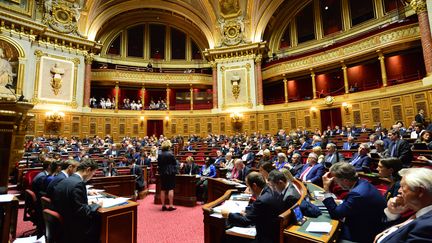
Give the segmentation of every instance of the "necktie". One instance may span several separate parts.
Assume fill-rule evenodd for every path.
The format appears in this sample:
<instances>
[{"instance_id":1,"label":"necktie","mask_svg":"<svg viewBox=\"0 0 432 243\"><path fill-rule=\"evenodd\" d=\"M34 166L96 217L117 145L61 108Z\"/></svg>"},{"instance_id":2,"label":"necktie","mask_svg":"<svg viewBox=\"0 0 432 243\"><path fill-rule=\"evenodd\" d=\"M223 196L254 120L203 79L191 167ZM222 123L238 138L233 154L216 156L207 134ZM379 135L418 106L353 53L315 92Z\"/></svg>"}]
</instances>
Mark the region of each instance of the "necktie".
<instances>
[{"instance_id":1,"label":"necktie","mask_svg":"<svg viewBox=\"0 0 432 243\"><path fill-rule=\"evenodd\" d=\"M305 181L305 178L308 172L311 170L312 166L308 166L304 172L300 175L300 179L303 181Z\"/></svg>"},{"instance_id":2,"label":"necktie","mask_svg":"<svg viewBox=\"0 0 432 243\"><path fill-rule=\"evenodd\" d=\"M396 153L397 142L395 142L392 148L391 153L391 157L395 157Z\"/></svg>"},{"instance_id":3,"label":"necktie","mask_svg":"<svg viewBox=\"0 0 432 243\"><path fill-rule=\"evenodd\" d=\"M375 237L374 243L380 242L386 238L390 235L391 235L395 232L400 228L408 224L416 218L416 216L415 214L410 217L410 218L403 222L399 224L393 226L385 230L379 234ZM381 237L386 236L383 238Z\"/></svg>"},{"instance_id":4,"label":"necktie","mask_svg":"<svg viewBox=\"0 0 432 243\"><path fill-rule=\"evenodd\" d=\"M353 165L355 165L357 162L361 157L359 154L351 163Z\"/></svg>"}]
</instances>

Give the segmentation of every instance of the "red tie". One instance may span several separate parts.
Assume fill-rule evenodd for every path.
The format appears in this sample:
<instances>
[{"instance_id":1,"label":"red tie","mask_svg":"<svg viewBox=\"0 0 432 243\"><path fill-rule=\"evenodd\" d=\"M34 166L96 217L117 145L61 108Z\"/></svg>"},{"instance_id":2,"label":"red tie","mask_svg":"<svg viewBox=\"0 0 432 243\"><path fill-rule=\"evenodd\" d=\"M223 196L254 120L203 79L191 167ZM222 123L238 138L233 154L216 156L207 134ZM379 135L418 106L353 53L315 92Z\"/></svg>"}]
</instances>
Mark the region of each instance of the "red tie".
<instances>
[{"instance_id":1,"label":"red tie","mask_svg":"<svg viewBox=\"0 0 432 243\"><path fill-rule=\"evenodd\" d=\"M306 179L304 178L309 171L311 170L312 166L308 166L304 172L300 175L300 179L303 181Z\"/></svg>"}]
</instances>

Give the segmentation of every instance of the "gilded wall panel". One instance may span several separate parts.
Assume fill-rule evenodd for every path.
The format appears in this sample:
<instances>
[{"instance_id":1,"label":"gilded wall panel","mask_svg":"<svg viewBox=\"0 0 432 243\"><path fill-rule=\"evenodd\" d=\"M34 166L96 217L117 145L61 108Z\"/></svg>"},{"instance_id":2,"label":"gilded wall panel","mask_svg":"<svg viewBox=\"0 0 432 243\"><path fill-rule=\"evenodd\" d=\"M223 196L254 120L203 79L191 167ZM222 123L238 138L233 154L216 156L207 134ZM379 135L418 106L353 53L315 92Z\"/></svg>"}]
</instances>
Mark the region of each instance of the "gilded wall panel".
<instances>
[{"instance_id":1,"label":"gilded wall panel","mask_svg":"<svg viewBox=\"0 0 432 243\"><path fill-rule=\"evenodd\" d=\"M403 106L406 107L411 107L413 103L412 100L412 95L404 95L403 98ZM424 100L424 97L423 98Z\"/></svg>"},{"instance_id":2,"label":"gilded wall panel","mask_svg":"<svg viewBox=\"0 0 432 243\"><path fill-rule=\"evenodd\" d=\"M353 121L355 125L361 125L362 121L361 123L361 112L358 110L354 111L353 112Z\"/></svg>"}]
</instances>

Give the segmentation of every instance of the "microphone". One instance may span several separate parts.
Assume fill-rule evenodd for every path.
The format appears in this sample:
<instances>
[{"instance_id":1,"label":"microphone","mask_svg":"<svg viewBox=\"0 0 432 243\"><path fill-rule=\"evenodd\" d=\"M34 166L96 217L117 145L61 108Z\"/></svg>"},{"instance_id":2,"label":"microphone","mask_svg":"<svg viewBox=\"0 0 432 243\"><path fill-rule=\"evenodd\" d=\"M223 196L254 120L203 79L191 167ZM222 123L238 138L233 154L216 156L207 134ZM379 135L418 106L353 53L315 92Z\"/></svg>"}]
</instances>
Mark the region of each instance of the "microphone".
<instances>
[{"instance_id":1,"label":"microphone","mask_svg":"<svg viewBox=\"0 0 432 243\"><path fill-rule=\"evenodd\" d=\"M18 98L16 94L13 90L12 88L13 88L12 84L9 83L4 86L13 94L17 101L24 101L24 96L22 92L19 98Z\"/></svg>"}]
</instances>

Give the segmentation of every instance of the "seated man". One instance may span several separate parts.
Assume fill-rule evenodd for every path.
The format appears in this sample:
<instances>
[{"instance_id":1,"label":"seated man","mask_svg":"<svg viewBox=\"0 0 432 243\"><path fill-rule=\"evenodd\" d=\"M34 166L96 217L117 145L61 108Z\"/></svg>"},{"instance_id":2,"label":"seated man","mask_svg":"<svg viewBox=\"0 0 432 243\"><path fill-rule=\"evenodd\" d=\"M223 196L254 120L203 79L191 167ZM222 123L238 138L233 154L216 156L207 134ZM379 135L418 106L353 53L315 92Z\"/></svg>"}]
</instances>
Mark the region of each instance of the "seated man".
<instances>
[{"instance_id":1,"label":"seated man","mask_svg":"<svg viewBox=\"0 0 432 243\"><path fill-rule=\"evenodd\" d=\"M98 164L90 159L83 159L79 165L76 173L58 183L54 192L52 199L54 210L60 214L63 218L63 233L61 242L66 243L92 243L99 242L100 226L97 210L102 204L90 204L89 206L87 195L86 182L91 179L98 168Z\"/></svg>"},{"instance_id":2,"label":"seated man","mask_svg":"<svg viewBox=\"0 0 432 243\"><path fill-rule=\"evenodd\" d=\"M312 152L308 155L307 162L300 171L299 170L295 177L300 180L304 182L311 182L318 185L321 184L321 178L324 174L325 173L325 169L323 165L321 163L317 163L318 159L318 155Z\"/></svg>"},{"instance_id":3,"label":"seated man","mask_svg":"<svg viewBox=\"0 0 432 243\"><path fill-rule=\"evenodd\" d=\"M283 211L284 211L292 207L300 198L300 193L291 181L290 182L286 176L285 176L283 172L277 170L273 170L269 173L268 180L268 184L271 189L279 194L279 197L283 204Z\"/></svg>"},{"instance_id":4,"label":"seated man","mask_svg":"<svg viewBox=\"0 0 432 243\"><path fill-rule=\"evenodd\" d=\"M377 235L374 241L378 243L391 242L432 242L432 170L425 168L410 168L408 169L402 169L399 173L402 177L400 184L399 195L389 200L387 207L384 211L388 220L395 220L399 218L401 213L403 213L408 210L412 210L416 213L405 221L392 227Z\"/></svg>"},{"instance_id":5,"label":"seated man","mask_svg":"<svg viewBox=\"0 0 432 243\"><path fill-rule=\"evenodd\" d=\"M354 137L352 136L348 136L347 141L348 142L344 142L343 145L342 149L345 150L357 149L358 147L358 143L357 145L354 141Z\"/></svg>"},{"instance_id":6,"label":"seated man","mask_svg":"<svg viewBox=\"0 0 432 243\"><path fill-rule=\"evenodd\" d=\"M194 175L196 175L200 173L200 167L194 162L194 158L192 156L188 156L186 159L186 163L187 163L184 167L183 174Z\"/></svg>"},{"instance_id":7,"label":"seated man","mask_svg":"<svg viewBox=\"0 0 432 243\"><path fill-rule=\"evenodd\" d=\"M323 176L323 187L325 191L323 202L327 209L332 219L344 220L340 239L363 243L368 243L373 242L374 237L381 227L381 220L383 216L383 210L385 207L385 199L375 187L365 180L359 179L354 166L348 163L340 162L331 166L330 171ZM329 192L332 180L345 190L349 190L343 202L338 205Z\"/></svg>"},{"instance_id":8,"label":"seated man","mask_svg":"<svg viewBox=\"0 0 432 243\"><path fill-rule=\"evenodd\" d=\"M246 178L246 183L256 200L249 207L244 214L236 213L230 213L228 209L224 209L222 212L223 217L228 219L228 223L235 226L239 226L243 227L255 224L257 234L256 235L256 242L279 242L279 234L278 215L282 212L283 208L282 203L278 195L271 190L266 184L265 180L261 174L257 172L251 172Z\"/></svg>"},{"instance_id":9,"label":"seated man","mask_svg":"<svg viewBox=\"0 0 432 243\"><path fill-rule=\"evenodd\" d=\"M346 160L345 159L343 155L344 154L339 153L335 144L333 143L329 143L326 145L327 153L324 159L325 167L328 168L332 165L338 162Z\"/></svg>"},{"instance_id":10,"label":"seated man","mask_svg":"<svg viewBox=\"0 0 432 243\"><path fill-rule=\"evenodd\" d=\"M349 162L351 164L355 167L356 171L363 171L365 166L369 168L371 162L371 158L368 155L370 148L368 144L366 143L362 143L358 148L358 153L354 154L352 158Z\"/></svg>"},{"instance_id":11,"label":"seated man","mask_svg":"<svg viewBox=\"0 0 432 243\"><path fill-rule=\"evenodd\" d=\"M67 160L61 163L61 167L62 171L56 175L53 179L48 185L46 191L48 197L52 198L54 191L55 190L58 183L72 175L72 174L76 172L77 167L80 163L72 159Z\"/></svg>"}]
</instances>

